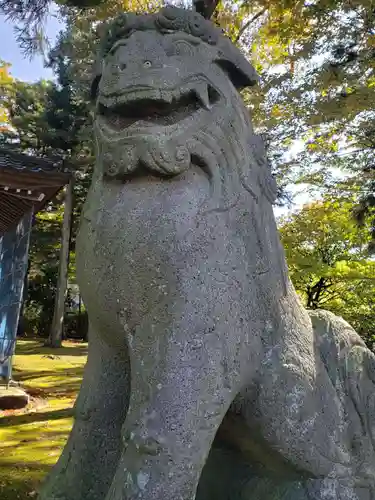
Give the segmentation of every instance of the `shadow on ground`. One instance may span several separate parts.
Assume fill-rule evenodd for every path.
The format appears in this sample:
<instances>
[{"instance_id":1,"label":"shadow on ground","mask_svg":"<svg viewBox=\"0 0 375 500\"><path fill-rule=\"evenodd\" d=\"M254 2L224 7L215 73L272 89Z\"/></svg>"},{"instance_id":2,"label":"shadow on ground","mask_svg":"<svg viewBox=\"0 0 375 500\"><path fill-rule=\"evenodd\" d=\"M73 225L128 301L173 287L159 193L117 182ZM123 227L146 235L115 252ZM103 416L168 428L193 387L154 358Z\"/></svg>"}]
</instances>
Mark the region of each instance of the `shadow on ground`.
<instances>
[{"instance_id":1,"label":"shadow on ground","mask_svg":"<svg viewBox=\"0 0 375 500\"><path fill-rule=\"evenodd\" d=\"M38 497L37 496L36 492L42 477L48 473L50 466L38 464L37 469L34 463L25 462L21 463L14 463L10 462L7 464L1 464L0 498L3 500L11 500L20 499L24 500Z\"/></svg>"},{"instance_id":2,"label":"shadow on ground","mask_svg":"<svg viewBox=\"0 0 375 500\"><path fill-rule=\"evenodd\" d=\"M29 338L31 339L21 339L17 341L17 346L16 353L22 355L26 355L30 354L35 355L36 348L39 356L57 356L61 355L66 356L66 355L73 356L87 356L87 352L88 348L87 343L66 341L63 343L63 347L59 348L53 348L44 345L44 340L35 339Z\"/></svg>"},{"instance_id":3,"label":"shadow on ground","mask_svg":"<svg viewBox=\"0 0 375 500\"><path fill-rule=\"evenodd\" d=\"M59 410L46 411L40 412L35 412L18 415L14 415L5 417L1 420L1 425L5 427L6 426L10 426L27 424L37 422L41 422L45 421L56 420L62 418L69 418L73 416L73 412L72 408L66 408Z\"/></svg>"}]
</instances>

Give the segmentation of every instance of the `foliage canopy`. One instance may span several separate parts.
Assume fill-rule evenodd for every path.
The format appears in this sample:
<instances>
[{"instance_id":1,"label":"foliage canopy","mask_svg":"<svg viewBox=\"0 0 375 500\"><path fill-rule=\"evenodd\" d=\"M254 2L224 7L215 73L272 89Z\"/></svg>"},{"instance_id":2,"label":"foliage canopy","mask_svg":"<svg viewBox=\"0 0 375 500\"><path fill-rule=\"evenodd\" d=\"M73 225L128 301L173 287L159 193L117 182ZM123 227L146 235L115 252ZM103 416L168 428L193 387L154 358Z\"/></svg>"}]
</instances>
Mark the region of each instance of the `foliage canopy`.
<instances>
[{"instance_id":1,"label":"foliage canopy","mask_svg":"<svg viewBox=\"0 0 375 500\"><path fill-rule=\"evenodd\" d=\"M280 233L285 250L292 282L307 308L312 309L327 309L343 317L360 331L371 344L375 339L375 323L374 306L375 286L375 260L369 256L367 247L370 236L367 227L358 227L351 213L353 199L335 199L327 196L323 200L306 205L300 210L280 219Z\"/></svg>"}]
</instances>

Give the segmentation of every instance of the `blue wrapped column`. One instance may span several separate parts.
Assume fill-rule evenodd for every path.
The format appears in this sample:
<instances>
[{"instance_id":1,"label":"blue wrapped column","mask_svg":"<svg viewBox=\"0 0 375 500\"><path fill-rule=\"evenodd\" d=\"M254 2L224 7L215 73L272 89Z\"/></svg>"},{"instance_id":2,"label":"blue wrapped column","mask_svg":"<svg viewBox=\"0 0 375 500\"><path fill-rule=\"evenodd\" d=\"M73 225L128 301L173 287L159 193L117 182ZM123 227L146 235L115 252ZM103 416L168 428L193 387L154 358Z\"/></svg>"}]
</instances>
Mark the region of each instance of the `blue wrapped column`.
<instances>
[{"instance_id":1,"label":"blue wrapped column","mask_svg":"<svg viewBox=\"0 0 375 500\"><path fill-rule=\"evenodd\" d=\"M27 269L29 241L30 237L32 216L32 211L23 216L17 225L12 228L6 233L0 236L0 377L8 381L11 379L12 357L14 353L19 317L22 303L24 282Z\"/></svg>"}]
</instances>

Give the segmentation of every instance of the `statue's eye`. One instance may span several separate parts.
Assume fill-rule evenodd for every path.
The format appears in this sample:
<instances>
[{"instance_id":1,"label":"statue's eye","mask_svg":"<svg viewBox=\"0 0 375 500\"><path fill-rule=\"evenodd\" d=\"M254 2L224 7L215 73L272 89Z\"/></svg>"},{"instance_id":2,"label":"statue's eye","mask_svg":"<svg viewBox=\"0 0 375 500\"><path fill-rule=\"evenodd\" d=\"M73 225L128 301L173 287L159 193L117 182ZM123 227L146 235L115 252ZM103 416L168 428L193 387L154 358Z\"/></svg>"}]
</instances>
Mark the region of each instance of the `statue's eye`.
<instances>
[{"instance_id":1,"label":"statue's eye","mask_svg":"<svg viewBox=\"0 0 375 500\"><path fill-rule=\"evenodd\" d=\"M188 42L184 40L178 40L180 41L175 41L169 51L169 55L194 55L195 51L194 46Z\"/></svg>"}]
</instances>

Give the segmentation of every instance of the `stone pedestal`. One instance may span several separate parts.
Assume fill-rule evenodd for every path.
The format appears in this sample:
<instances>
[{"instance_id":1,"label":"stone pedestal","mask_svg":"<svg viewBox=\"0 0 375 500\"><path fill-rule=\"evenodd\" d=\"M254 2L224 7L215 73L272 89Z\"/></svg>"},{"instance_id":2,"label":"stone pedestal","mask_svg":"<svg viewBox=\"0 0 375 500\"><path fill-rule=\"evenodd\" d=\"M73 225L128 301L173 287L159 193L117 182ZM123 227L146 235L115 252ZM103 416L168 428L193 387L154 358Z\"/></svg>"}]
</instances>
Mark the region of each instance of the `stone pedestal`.
<instances>
[{"instance_id":1,"label":"stone pedestal","mask_svg":"<svg viewBox=\"0 0 375 500\"><path fill-rule=\"evenodd\" d=\"M10 387L8 388L4 387L0 387L0 410L10 410L21 409L25 407L29 402L29 395L23 390L17 387Z\"/></svg>"}]
</instances>

